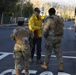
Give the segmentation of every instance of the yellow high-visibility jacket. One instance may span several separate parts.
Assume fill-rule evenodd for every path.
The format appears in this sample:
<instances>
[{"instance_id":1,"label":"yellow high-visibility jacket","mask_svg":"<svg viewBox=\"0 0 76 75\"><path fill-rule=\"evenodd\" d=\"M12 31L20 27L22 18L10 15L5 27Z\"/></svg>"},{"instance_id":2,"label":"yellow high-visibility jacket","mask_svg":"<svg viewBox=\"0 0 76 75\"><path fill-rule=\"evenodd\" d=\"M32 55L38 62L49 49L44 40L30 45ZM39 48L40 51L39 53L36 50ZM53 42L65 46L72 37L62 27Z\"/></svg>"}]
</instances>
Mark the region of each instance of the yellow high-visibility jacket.
<instances>
[{"instance_id":1,"label":"yellow high-visibility jacket","mask_svg":"<svg viewBox=\"0 0 76 75\"><path fill-rule=\"evenodd\" d=\"M43 20L40 15L38 20L35 14L33 14L30 18L28 24L29 29L33 32L36 30L38 34L38 37L42 37L42 28L41 30L42 24L42 20Z\"/></svg>"}]
</instances>

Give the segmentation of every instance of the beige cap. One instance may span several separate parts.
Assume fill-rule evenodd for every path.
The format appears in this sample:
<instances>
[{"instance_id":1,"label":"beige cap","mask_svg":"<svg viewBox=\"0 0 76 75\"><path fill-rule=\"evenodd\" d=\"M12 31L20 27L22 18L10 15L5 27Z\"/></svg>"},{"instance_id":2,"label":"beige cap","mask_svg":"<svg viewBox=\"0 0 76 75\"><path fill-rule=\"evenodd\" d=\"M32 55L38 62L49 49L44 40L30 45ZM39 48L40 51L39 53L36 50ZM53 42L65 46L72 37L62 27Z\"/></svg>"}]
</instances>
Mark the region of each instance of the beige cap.
<instances>
[{"instance_id":1,"label":"beige cap","mask_svg":"<svg viewBox=\"0 0 76 75\"><path fill-rule=\"evenodd\" d=\"M18 21L25 21L25 18L23 17L18 17Z\"/></svg>"}]
</instances>

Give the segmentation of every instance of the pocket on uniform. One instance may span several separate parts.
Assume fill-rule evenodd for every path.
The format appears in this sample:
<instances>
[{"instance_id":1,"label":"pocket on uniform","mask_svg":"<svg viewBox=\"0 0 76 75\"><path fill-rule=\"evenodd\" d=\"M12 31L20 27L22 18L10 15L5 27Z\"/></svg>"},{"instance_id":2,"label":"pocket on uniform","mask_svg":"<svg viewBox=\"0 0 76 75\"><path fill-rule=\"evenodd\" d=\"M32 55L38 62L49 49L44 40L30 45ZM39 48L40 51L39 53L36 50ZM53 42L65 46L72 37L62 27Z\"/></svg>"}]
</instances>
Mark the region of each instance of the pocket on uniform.
<instances>
[{"instance_id":1,"label":"pocket on uniform","mask_svg":"<svg viewBox=\"0 0 76 75\"><path fill-rule=\"evenodd\" d=\"M19 59L21 58L22 53L18 51L14 51L14 53L13 57L18 60Z\"/></svg>"}]
</instances>

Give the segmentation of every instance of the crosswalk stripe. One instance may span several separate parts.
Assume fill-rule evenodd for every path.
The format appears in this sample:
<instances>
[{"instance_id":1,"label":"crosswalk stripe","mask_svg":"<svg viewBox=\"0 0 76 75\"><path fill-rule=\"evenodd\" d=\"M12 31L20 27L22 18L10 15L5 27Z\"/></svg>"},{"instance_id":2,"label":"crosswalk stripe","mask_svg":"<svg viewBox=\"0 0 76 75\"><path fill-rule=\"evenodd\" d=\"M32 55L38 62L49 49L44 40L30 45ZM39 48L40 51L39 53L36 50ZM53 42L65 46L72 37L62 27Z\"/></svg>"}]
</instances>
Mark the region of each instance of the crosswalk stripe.
<instances>
[{"instance_id":1,"label":"crosswalk stripe","mask_svg":"<svg viewBox=\"0 0 76 75\"><path fill-rule=\"evenodd\" d=\"M12 53L4 52L0 52L0 54L4 54L0 56L0 60L1 59L11 54L14 54ZM61 56L64 58L68 58L71 59L69 58L76 59L76 56ZM51 57L57 57L55 55L51 55ZM43 57L45 57L45 55L40 55ZM36 56L36 54L33 55Z\"/></svg>"}]
</instances>

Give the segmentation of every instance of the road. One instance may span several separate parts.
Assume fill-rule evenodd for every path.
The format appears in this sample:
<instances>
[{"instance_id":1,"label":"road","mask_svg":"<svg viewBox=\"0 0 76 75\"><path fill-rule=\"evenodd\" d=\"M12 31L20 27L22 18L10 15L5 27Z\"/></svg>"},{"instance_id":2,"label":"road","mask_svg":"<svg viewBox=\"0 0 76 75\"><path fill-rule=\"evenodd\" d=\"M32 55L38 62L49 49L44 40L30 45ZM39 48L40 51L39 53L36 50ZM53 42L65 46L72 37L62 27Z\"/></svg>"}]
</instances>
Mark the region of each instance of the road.
<instances>
[{"instance_id":1,"label":"road","mask_svg":"<svg viewBox=\"0 0 76 75\"><path fill-rule=\"evenodd\" d=\"M60 73L59 71L58 73L58 63L56 58L54 54L54 52L52 52L52 58L50 60L49 68L46 70L42 69L40 64L37 64L36 61L35 57L34 59L34 63L30 63L30 67L29 70L30 74L28 75L76 75L76 41L75 37L74 33L75 35L75 30L72 28L70 27L73 27L74 23L71 21L72 22L68 21L70 22L64 22L65 26L64 27L64 33L61 46L61 48L64 64L64 72ZM9 26L4 26L6 27L0 27L0 75L15 75L14 65L13 52L13 47L15 42L10 39L10 35L12 31L16 26L11 26L13 27ZM42 41L42 56L41 60L43 61L45 56L45 48L44 46L45 40L43 36ZM24 71L22 68L21 73L21 75L25 74L24 73Z\"/></svg>"}]
</instances>

